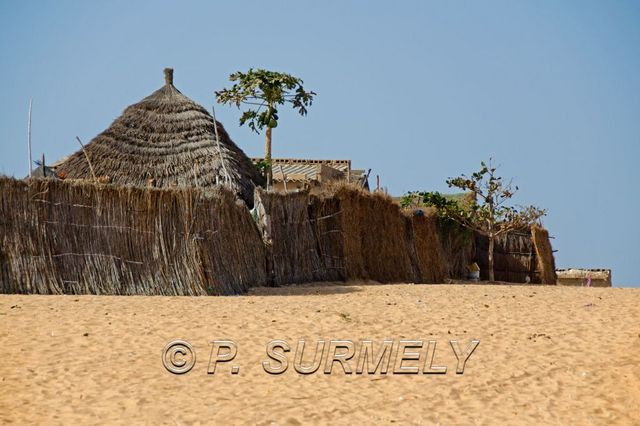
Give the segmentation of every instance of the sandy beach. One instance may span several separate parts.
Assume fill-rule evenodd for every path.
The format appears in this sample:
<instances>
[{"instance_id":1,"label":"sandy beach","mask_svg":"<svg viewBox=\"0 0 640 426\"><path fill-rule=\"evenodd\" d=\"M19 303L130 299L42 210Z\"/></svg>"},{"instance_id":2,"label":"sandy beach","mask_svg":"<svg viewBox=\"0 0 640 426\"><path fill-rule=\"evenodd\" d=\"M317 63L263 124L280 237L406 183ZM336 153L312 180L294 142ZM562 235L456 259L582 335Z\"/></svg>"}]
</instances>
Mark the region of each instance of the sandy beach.
<instances>
[{"instance_id":1,"label":"sandy beach","mask_svg":"<svg viewBox=\"0 0 640 426\"><path fill-rule=\"evenodd\" d=\"M535 286L431 285L317 285L297 287L254 289L249 296L219 297L0 296L0 336L5 361L0 366L0 422L12 424L40 423L59 424L128 423L141 424L203 424L226 421L235 424L323 424L330 423L485 424L640 424L640 289ZM296 344L302 337L314 348L318 339L369 340L375 342L408 340L437 341L433 363L449 368L445 374L346 374L336 362L331 374L324 374L323 367L311 375L298 374L291 365L283 374L270 375L262 367L267 342L279 338L293 346L287 356L292 363ZM163 347L176 338L190 342L198 358L192 370L179 376L168 372L162 364ZM214 374L207 374L212 340L226 340L237 343L237 354L232 363L218 363ZM475 339L481 341L466 363L464 374L455 374L456 358L449 342L456 339L462 348ZM405 365L420 365L422 361L406 361ZM231 374L232 365L239 366L238 374Z\"/></svg>"}]
</instances>

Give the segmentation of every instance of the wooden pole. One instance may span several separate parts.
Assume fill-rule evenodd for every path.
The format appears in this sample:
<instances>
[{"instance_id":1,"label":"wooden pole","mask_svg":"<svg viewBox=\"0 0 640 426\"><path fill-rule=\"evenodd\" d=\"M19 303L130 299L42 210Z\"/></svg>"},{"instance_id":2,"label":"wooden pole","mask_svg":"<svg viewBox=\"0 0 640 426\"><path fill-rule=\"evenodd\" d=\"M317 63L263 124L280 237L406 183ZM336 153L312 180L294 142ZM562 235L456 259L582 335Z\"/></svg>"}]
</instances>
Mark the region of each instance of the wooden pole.
<instances>
[{"instance_id":1,"label":"wooden pole","mask_svg":"<svg viewBox=\"0 0 640 426\"><path fill-rule=\"evenodd\" d=\"M214 106L212 106L212 115L214 123L214 130L217 146L220 159L225 176L225 183L228 184L230 183L230 177L228 171L227 171L225 162L222 153L219 137L217 126L217 123Z\"/></svg>"},{"instance_id":2,"label":"wooden pole","mask_svg":"<svg viewBox=\"0 0 640 426\"><path fill-rule=\"evenodd\" d=\"M285 194L287 191L287 186L286 177L283 169L282 164L279 164L279 166L282 176L284 187Z\"/></svg>"},{"instance_id":3,"label":"wooden pole","mask_svg":"<svg viewBox=\"0 0 640 426\"><path fill-rule=\"evenodd\" d=\"M76 139L80 145L83 152L88 163L92 176L94 181L97 181L97 179L89 157L86 151L84 146L79 137L76 136Z\"/></svg>"},{"instance_id":4,"label":"wooden pole","mask_svg":"<svg viewBox=\"0 0 640 426\"><path fill-rule=\"evenodd\" d=\"M193 173L194 171L194 177L195 187L197 188L199 187L198 182L198 173L199 171L198 166L198 162L196 159L194 166Z\"/></svg>"},{"instance_id":5,"label":"wooden pole","mask_svg":"<svg viewBox=\"0 0 640 426\"><path fill-rule=\"evenodd\" d=\"M33 173L33 169L32 164L33 164L32 157L32 139L31 134L32 112L32 105L33 99L30 99L29 105L28 118L28 144L29 166L29 177L32 177Z\"/></svg>"},{"instance_id":6,"label":"wooden pole","mask_svg":"<svg viewBox=\"0 0 640 426\"><path fill-rule=\"evenodd\" d=\"M270 190L272 185L272 167L271 163L272 161L271 157L272 139L272 128L267 126L265 133L265 149L266 175L266 180L267 190Z\"/></svg>"},{"instance_id":7,"label":"wooden pole","mask_svg":"<svg viewBox=\"0 0 640 426\"><path fill-rule=\"evenodd\" d=\"M380 176L378 175L376 175L376 192L380 191Z\"/></svg>"},{"instance_id":8,"label":"wooden pole","mask_svg":"<svg viewBox=\"0 0 640 426\"><path fill-rule=\"evenodd\" d=\"M368 180L372 169L370 168L369 168L364 179L361 184L363 188L365 186L365 182L367 186L367 189L369 189Z\"/></svg>"}]
</instances>

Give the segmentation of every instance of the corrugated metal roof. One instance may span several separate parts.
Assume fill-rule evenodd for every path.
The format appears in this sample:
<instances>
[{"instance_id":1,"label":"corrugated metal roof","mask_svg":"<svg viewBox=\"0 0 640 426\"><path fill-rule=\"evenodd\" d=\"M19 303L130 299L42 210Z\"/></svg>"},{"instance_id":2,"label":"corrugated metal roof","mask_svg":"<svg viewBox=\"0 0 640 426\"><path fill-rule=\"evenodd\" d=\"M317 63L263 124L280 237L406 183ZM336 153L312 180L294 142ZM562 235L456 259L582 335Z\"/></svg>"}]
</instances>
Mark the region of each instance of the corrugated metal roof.
<instances>
[{"instance_id":1,"label":"corrugated metal roof","mask_svg":"<svg viewBox=\"0 0 640 426\"><path fill-rule=\"evenodd\" d=\"M319 180L320 166L323 165L337 170L346 174L350 168L351 160L327 160L305 159L281 158L272 158L272 168L274 180L281 180L283 171L288 180ZM264 159L255 157L251 159L255 163ZM304 175L304 179L300 178Z\"/></svg>"},{"instance_id":2,"label":"corrugated metal roof","mask_svg":"<svg viewBox=\"0 0 640 426\"><path fill-rule=\"evenodd\" d=\"M318 164L284 164L276 162L272 162L274 180L281 180L283 171L288 180L292 180L293 175L303 175L306 180L318 180L319 168L320 168Z\"/></svg>"},{"instance_id":3,"label":"corrugated metal roof","mask_svg":"<svg viewBox=\"0 0 640 426\"><path fill-rule=\"evenodd\" d=\"M272 158L272 165L273 179L277 182L283 180L282 172L289 182L301 182L305 181L309 182L316 181L320 181L320 177L322 166L328 167L337 171L330 179L346 179L349 173L351 182L356 183L364 188L369 189L368 180L368 173L364 170L359 169L351 170L351 160L327 160L305 159L279 158ZM251 159L255 164L264 159L255 157Z\"/></svg>"}]
</instances>

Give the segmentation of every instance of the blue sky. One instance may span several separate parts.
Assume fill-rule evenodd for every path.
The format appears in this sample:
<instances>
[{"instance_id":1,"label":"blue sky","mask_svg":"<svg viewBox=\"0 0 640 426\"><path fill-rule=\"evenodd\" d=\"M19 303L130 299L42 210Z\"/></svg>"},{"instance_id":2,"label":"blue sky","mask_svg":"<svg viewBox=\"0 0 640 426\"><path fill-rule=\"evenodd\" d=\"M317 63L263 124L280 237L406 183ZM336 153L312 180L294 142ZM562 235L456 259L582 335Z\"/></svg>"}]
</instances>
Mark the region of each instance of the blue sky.
<instances>
[{"instance_id":1,"label":"blue sky","mask_svg":"<svg viewBox=\"0 0 640 426\"><path fill-rule=\"evenodd\" d=\"M640 285L640 197L638 193L640 150L640 3L635 1L326 1L320 2L108 1L0 1L0 147L0 173L22 177L27 173L26 129L29 98L33 98L33 151L52 161L77 150L76 135L86 142L106 128L125 108L163 85L162 68L175 67L175 85L185 94L208 108L214 103L213 92L228 85L228 74L251 67L285 71L304 78L306 87L319 93L306 118L280 110L280 126L274 130L274 157L352 158L355 167L372 168L392 195L412 190L447 190L445 178L475 170L481 160L494 156L504 176L513 177L521 189L516 202L543 206L550 211L544 222L552 234L558 267L612 267L615 286ZM250 155L262 155L263 137L238 126L239 111L218 105L217 115L235 141Z\"/></svg>"}]
</instances>

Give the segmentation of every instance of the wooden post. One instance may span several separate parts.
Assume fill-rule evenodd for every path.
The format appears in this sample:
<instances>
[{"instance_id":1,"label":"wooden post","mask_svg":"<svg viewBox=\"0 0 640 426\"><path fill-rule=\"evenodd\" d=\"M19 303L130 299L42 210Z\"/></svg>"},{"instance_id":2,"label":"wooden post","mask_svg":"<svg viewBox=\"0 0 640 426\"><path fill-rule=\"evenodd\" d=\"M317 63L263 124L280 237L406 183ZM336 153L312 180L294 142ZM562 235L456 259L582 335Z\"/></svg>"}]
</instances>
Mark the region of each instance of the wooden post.
<instances>
[{"instance_id":1,"label":"wooden post","mask_svg":"<svg viewBox=\"0 0 640 426\"><path fill-rule=\"evenodd\" d=\"M282 176L284 187L285 194L287 191L287 186L286 177L283 169L282 164L279 164L279 166Z\"/></svg>"},{"instance_id":2,"label":"wooden post","mask_svg":"<svg viewBox=\"0 0 640 426\"><path fill-rule=\"evenodd\" d=\"M380 176L378 175L376 175L376 192L380 191Z\"/></svg>"},{"instance_id":3,"label":"wooden post","mask_svg":"<svg viewBox=\"0 0 640 426\"><path fill-rule=\"evenodd\" d=\"M218 151L220 159L225 176L225 183L227 184L231 183L230 177L226 167L225 161L223 157L219 137L215 112L214 106L212 106L212 115L214 123L214 130Z\"/></svg>"},{"instance_id":4,"label":"wooden post","mask_svg":"<svg viewBox=\"0 0 640 426\"><path fill-rule=\"evenodd\" d=\"M194 180L196 189L197 188L199 187L198 182L198 171L199 173L198 165L198 161L196 160L194 164L194 170L193 168L194 176Z\"/></svg>"},{"instance_id":5,"label":"wooden post","mask_svg":"<svg viewBox=\"0 0 640 426\"><path fill-rule=\"evenodd\" d=\"M268 126L265 133L265 151L266 173L266 180L267 190L270 190L272 185L272 167L271 163L272 159L271 157L272 137L272 128Z\"/></svg>"},{"instance_id":6,"label":"wooden post","mask_svg":"<svg viewBox=\"0 0 640 426\"><path fill-rule=\"evenodd\" d=\"M30 99L29 105L28 118L28 144L29 166L29 177L32 177L33 173L33 169L32 164L33 164L32 155L32 141L31 134L32 112L32 103L33 99Z\"/></svg>"},{"instance_id":7,"label":"wooden post","mask_svg":"<svg viewBox=\"0 0 640 426\"><path fill-rule=\"evenodd\" d=\"M78 136L76 136L76 139L80 145L83 152L88 163L92 176L93 180L97 182L97 178L94 171L92 164L83 144ZM44 155L43 157L43 168L44 166Z\"/></svg>"},{"instance_id":8,"label":"wooden post","mask_svg":"<svg viewBox=\"0 0 640 426\"><path fill-rule=\"evenodd\" d=\"M492 235L489 236L488 259L488 265L489 281L491 282L495 281L494 268L494 241L495 237Z\"/></svg>"}]
</instances>

